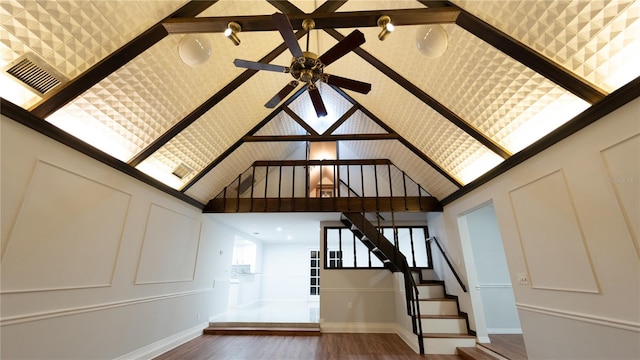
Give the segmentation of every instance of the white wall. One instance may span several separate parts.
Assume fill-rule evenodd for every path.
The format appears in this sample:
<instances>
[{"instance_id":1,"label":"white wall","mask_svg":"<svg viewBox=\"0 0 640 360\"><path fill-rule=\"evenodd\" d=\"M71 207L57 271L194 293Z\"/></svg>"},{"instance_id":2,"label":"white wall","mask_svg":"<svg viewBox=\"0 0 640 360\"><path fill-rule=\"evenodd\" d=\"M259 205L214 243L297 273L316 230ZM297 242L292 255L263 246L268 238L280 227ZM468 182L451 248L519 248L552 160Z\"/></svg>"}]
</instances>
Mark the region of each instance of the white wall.
<instances>
[{"instance_id":1,"label":"white wall","mask_svg":"<svg viewBox=\"0 0 640 360\"><path fill-rule=\"evenodd\" d=\"M320 309L321 327L323 332L390 332L395 333L397 328L396 323L395 307L394 274L388 270L349 270L327 269L321 268L320 274L321 282ZM329 222L321 222L321 242L324 235L324 227L342 225L341 223ZM321 245L321 259L325 256Z\"/></svg>"},{"instance_id":2,"label":"white wall","mask_svg":"<svg viewBox=\"0 0 640 360\"><path fill-rule=\"evenodd\" d=\"M216 307L227 296L225 286L214 287L214 279L223 276L231 255L229 245L216 237L216 224L203 218L200 210L189 205L21 125L3 116L1 139L2 247L1 327L2 358L63 359L115 358L128 354L129 358L151 356L199 334Z\"/></svg>"},{"instance_id":3,"label":"white wall","mask_svg":"<svg viewBox=\"0 0 640 360\"><path fill-rule=\"evenodd\" d=\"M313 248L318 251L319 245L296 243L265 243L263 247L263 270L261 275L262 283L262 287L261 300L270 301L307 301L309 297L310 261L310 250ZM321 278L321 290L323 284Z\"/></svg>"},{"instance_id":4,"label":"white wall","mask_svg":"<svg viewBox=\"0 0 640 360\"><path fill-rule=\"evenodd\" d=\"M460 240L457 218L489 200L494 202L512 283L517 284L516 273L528 274L530 285L513 285L529 359L640 359L640 268L637 229L640 200L640 124L637 117L640 112L640 99L636 99L613 113L544 151L463 197L446 206L442 214L433 213L428 216L431 235L438 237L462 268L470 253L469 244ZM469 295L459 294L465 300L461 302L464 311L471 311Z\"/></svg>"}]
</instances>

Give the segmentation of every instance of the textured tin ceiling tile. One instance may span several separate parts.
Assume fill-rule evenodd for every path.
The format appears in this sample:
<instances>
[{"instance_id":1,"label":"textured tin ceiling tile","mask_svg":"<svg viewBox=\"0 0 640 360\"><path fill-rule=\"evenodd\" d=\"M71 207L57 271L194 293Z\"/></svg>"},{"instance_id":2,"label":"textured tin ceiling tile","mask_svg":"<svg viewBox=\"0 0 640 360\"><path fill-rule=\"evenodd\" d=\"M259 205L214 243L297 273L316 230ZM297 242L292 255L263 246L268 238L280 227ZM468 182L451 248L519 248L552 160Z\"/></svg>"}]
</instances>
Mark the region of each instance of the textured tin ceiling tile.
<instances>
[{"instance_id":1,"label":"textured tin ceiling tile","mask_svg":"<svg viewBox=\"0 0 640 360\"><path fill-rule=\"evenodd\" d=\"M260 136L295 135L304 135L308 132L303 128L286 113L282 111L277 114L277 115L258 131L257 131L255 135Z\"/></svg>"},{"instance_id":2,"label":"textured tin ceiling tile","mask_svg":"<svg viewBox=\"0 0 640 360\"><path fill-rule=\"evenodd\" d=\"M589 104L482 41L455 25L445 25L449 41L448 49L440 58L432 59L422 56L415 45L417 26L398 26L392 35L386 41L368 41L363 47L442 104L465 120L486 136L513 152L520 150L572 118L587 108ZM532 128L530 122L542 126L544 130L529 133L529 138L510 136L522 127ZM367 39L375 39L377 30L364 29ZM552 118L543 114L550 108L557 108Z\"/></svg>"},{"instance_id":3,"label":"textured tin ceiling tile","mask_svg":"<svg viewBox=\"0 0 640 360\"><path fill-rule=\"evenodd\" d=\"M117 156L120 160L127 161L218 91L244 70L233 66L233 57L251 57L254 51L267 53L271 47L275 47L280 40L276 34L253 32L244 36L246 40L256 46L236 47L224 37L208 35L212 45L213 55L205 64L195 67L187 66L180 60L177 50L181 35L170 35L46 119L64 130L92 144L87 135L79 131L78 122L98 122L104 128L119 134L122 138L118 141L116 147L129 150ZM95 118L75 118L70 115L80 106L85 112L94 114ZM106 149L107 153L115 156L113 152Z\"/></svg>"},{"instance_id":4,"label":"textured tin ceiling tile","mask_svg":"<svg viewBox=\"0 0 640 360\"><path fill-rule=\"evenodd\" d=\"M397 141L391 140L383 141L342 141L339 143L340 147L340 159L374 159L379 158L392 160L393 164L403 171L414 181L418 183L430 194L441 200L445 197L456 191L458 187L426 163L407 148ZM408 189L407 193L413 193L413 190Z\"/></svg>"},{"instance_id":5,"label":"textured tin ceiling tile","mask_svg":"<svg viewBox=\"0 0 640 360\"><path fill-rule=\"evenodd\" d=\"M298 148L305 147L304 142L274 142L272 143L245 143L192 186L185 193L201 202L206 203L220 193L227 186L231 183L257 160L271 160L294 159L291 155L295 153Z\"/></svg>"},{"instance_id":6,"label":"textured tin ceiling tile","mask_svg":"<svg viewBox=\"0 0 640 360\"><path fill-rule=\"evenodd\" d=\"M422 8L426 7L417 1L407 0L397 0L391 1L373 0L375 1L367 0L349 0L343 6L338 9L338 12L355 11L380 10L401 9Z\"/></svg>"},{"instance_id":7,"label":"textured tin ceiling tile","mask_svg":"<svg viewBox=\"0 0 640 360\"><path fill-rule=\"evenodd\" d=\"M348 119L339 127L331 134L337 135L342 134L364 134L387 133L387 131L385 130L359 110L358 110Z\"/></svg>"},{"instance_id":8,"label":"textured tin ceiling tile","mask_svg":"<svg viewBox=\"0 0 640 360\"><path fill-rule=\"evenodd\" d=\"M16 59L27 51L31 51L44 59L69 78L73 78L128 42L184 4L186 0L172 1L167 0L151 1L106 1L98 0L44 1L2 1L2 9L11 16L2 18L2 30L20 40L23 45L5 41L3 36L3 45L9 48L2 52L3 65Z\"/></svg>"},{"instance_id":9,"label":"textured tin ceiling tile","mask_svg":"<svg viewBox=\"0 0 640 360\"><path fill-rule=\"evenodd\" d=\"M640 61L640 2L632 0L594 1L583 0L523 1L483 1L455 0L454 3L561 65L578 76L609 92L615 90L640 75L640 69L637 65Z\"/></svg>"},{"instance_id":10,"label":"textured tin ceiling tile","mask_svg":"<svg viewBox=\"0 0 640 360\"><path fill-rule=\"evenodd\" d=\"M248 98L252 100L261 98L278 91L279 85L277 80L281 74L271 72L259 71L248 81L206 113L199 119L176 136L150 157L160 159L164 164L162 171L173 170L181 162L195 170L194 175L200 171L236 142L261 120L272 111L262 106L244 106ZM139 167L143 171L147 169L143 162ZM185 177L182 182L187 183L191 177Z\"/></svg>"},{"instance_id":11,"label":"textured tin ceiling tile","mask_svg":"<svg viewBox=\"0 0 640 360\"><path fill-rule=\"evenodd\" d=\"M277 9L266 1L262 0L243 0L239 1L223 0L217 2L201 13L198 17L208 17L231 16L269 15L273 14Z\"/></svg>"}]
</instances>

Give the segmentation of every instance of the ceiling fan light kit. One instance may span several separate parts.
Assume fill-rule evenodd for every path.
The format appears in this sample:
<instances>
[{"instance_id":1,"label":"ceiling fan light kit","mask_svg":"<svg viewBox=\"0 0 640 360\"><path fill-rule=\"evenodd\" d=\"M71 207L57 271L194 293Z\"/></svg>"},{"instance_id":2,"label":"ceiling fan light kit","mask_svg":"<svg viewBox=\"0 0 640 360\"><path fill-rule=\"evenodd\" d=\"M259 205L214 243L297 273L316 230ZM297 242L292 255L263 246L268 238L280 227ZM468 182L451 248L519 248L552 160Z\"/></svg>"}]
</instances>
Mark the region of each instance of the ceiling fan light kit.
<instances>
[{"instance_id":1,"label":"ceiling fan light kit","mask_svg":"<svg viewBox=\"0 0 640 360\"><path fill-rule=\"evenodd\" d=\"M211 45L208 39L202 34L190 34L183 36L178 45L178 53L181 60L187 65L194 67L203 64L208 60L212 53Z\"/></svg>"},{"instance_id":2,"label":"ceiling fan light kit","mask_svg":"<svg viewBox=\"0 0 640 360\"><path fill-rule=\"evenodd\" d=\"M229 22L227 26L227 28L224 32L225 36L230 39L235 46L239 46L241 42L241 41L237 35L241 30L241 26L236 22Z\"/></svg>"},{"instance_id":3,"label":"ceiling fan light kit","mask_svg":"<svg viewBox=\"0 0 640 360\"><path fill-rule=\"evenodd\" d=\"M301 49L288 17L280 13L272 14L272 19L292 55L292 59L289 67L238 59L234 59L234 64L238 67L256 70L263 70L286 73L290 74L295 79L290 82L264 105L268 108L274 108L301 83L305 84L313 104L316 113L319 118L328 115L320 94L317 83L319 81L335 86L366 94L371 90L371 84L324 73L324 68L366 42L365 41L364 34L357 29L320 56L309 51L308 32L315 28L315 22L311 19L305 19L302 24L303 28L307 33L307 47L305 52Z\"/></svg>"},{"instance_id":4,"label":"ceiling fan light kit","mask_svg":"<svg viewBox=\"0 0 640 360\"><path fill-rule=\"evenodd\" d=\"M430 58L436 58L444 54L448 46L448 36L446 30L440 25L434 24L432 25L423 25L418 27L416 31L416 46L423 55Z\"/></svg>"}]
</instances>

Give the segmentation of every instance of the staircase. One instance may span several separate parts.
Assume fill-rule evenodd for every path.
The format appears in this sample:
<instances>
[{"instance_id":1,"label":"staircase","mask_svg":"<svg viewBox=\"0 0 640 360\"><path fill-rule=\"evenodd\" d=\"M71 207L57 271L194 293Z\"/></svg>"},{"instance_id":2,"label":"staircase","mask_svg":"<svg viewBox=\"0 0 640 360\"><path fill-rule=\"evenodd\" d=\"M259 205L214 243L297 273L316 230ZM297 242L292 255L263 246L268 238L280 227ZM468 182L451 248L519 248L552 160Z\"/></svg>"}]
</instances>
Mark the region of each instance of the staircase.
<instances>
[{"instance_id":1,"label":"staircase","mask_svg":"<svg viewBox=\"0 0 640 360\"><path fill-rule=\"evenodd\" d=\"M405 256L396 248L394 244L384 237L372 223L366 219L363 213L343 213L341 220L362 242L377 257L384 263L386 268L394 272L404 272L408 314L413 320L413 332L417 335L421 354L457 354L457 347L476 347L476 338L469 329L467 315L459 311L459 305L456 297L445 294L444 281L432 280L423 280L422 272L418 273L412 272L407 263Z\"/></svg>"},{"instance_id":2,"label":"staircase","mask_svg":"<svg viewBox=\"0 0 640 360\"><path fill-rule=\"evenodd\" d=\"M469 329L467 315L459 311L459 305L456 297L445 294L443 281L431 280L421 280L417 285L419 293L418 302L420 310L420 319L423 331L422 336L426 354L456 354L457 347L476 347L476 338Z\"/></svg>"}]
</instances>

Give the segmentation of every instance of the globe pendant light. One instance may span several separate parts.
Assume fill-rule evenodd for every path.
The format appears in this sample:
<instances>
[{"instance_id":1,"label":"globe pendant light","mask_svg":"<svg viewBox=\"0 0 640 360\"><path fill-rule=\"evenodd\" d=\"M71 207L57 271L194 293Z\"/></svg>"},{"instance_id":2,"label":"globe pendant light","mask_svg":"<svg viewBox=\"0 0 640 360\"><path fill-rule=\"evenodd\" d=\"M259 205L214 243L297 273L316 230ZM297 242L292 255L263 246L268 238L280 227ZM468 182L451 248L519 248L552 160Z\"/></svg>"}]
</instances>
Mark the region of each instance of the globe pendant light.
<instances>
[{"instance_id":1,"label":"globe pendant light","mask_svg":"<svg viewBox=\"0 0 640 360\"><path fill-rule=\"evenodd\" d=\"M181 59L184 63L190 66L197 66L206 62L211 55L212 51L210 42L203 34L188 34L181 39L178 48L178 52Z\"/></svg>"},{"instance_id":2,"label":"globe pendant light","mask_svg":"<svg viewBox=\"0 0 640 360\"><path fill-rule=\"evenodd\" d=\"M416 46L423 55L432 58L436 58L442 55L446 51L448 44L448 37L445 29L439 25L423 25L418 27L416 34Z\"/></svg>"}]
</instances>

